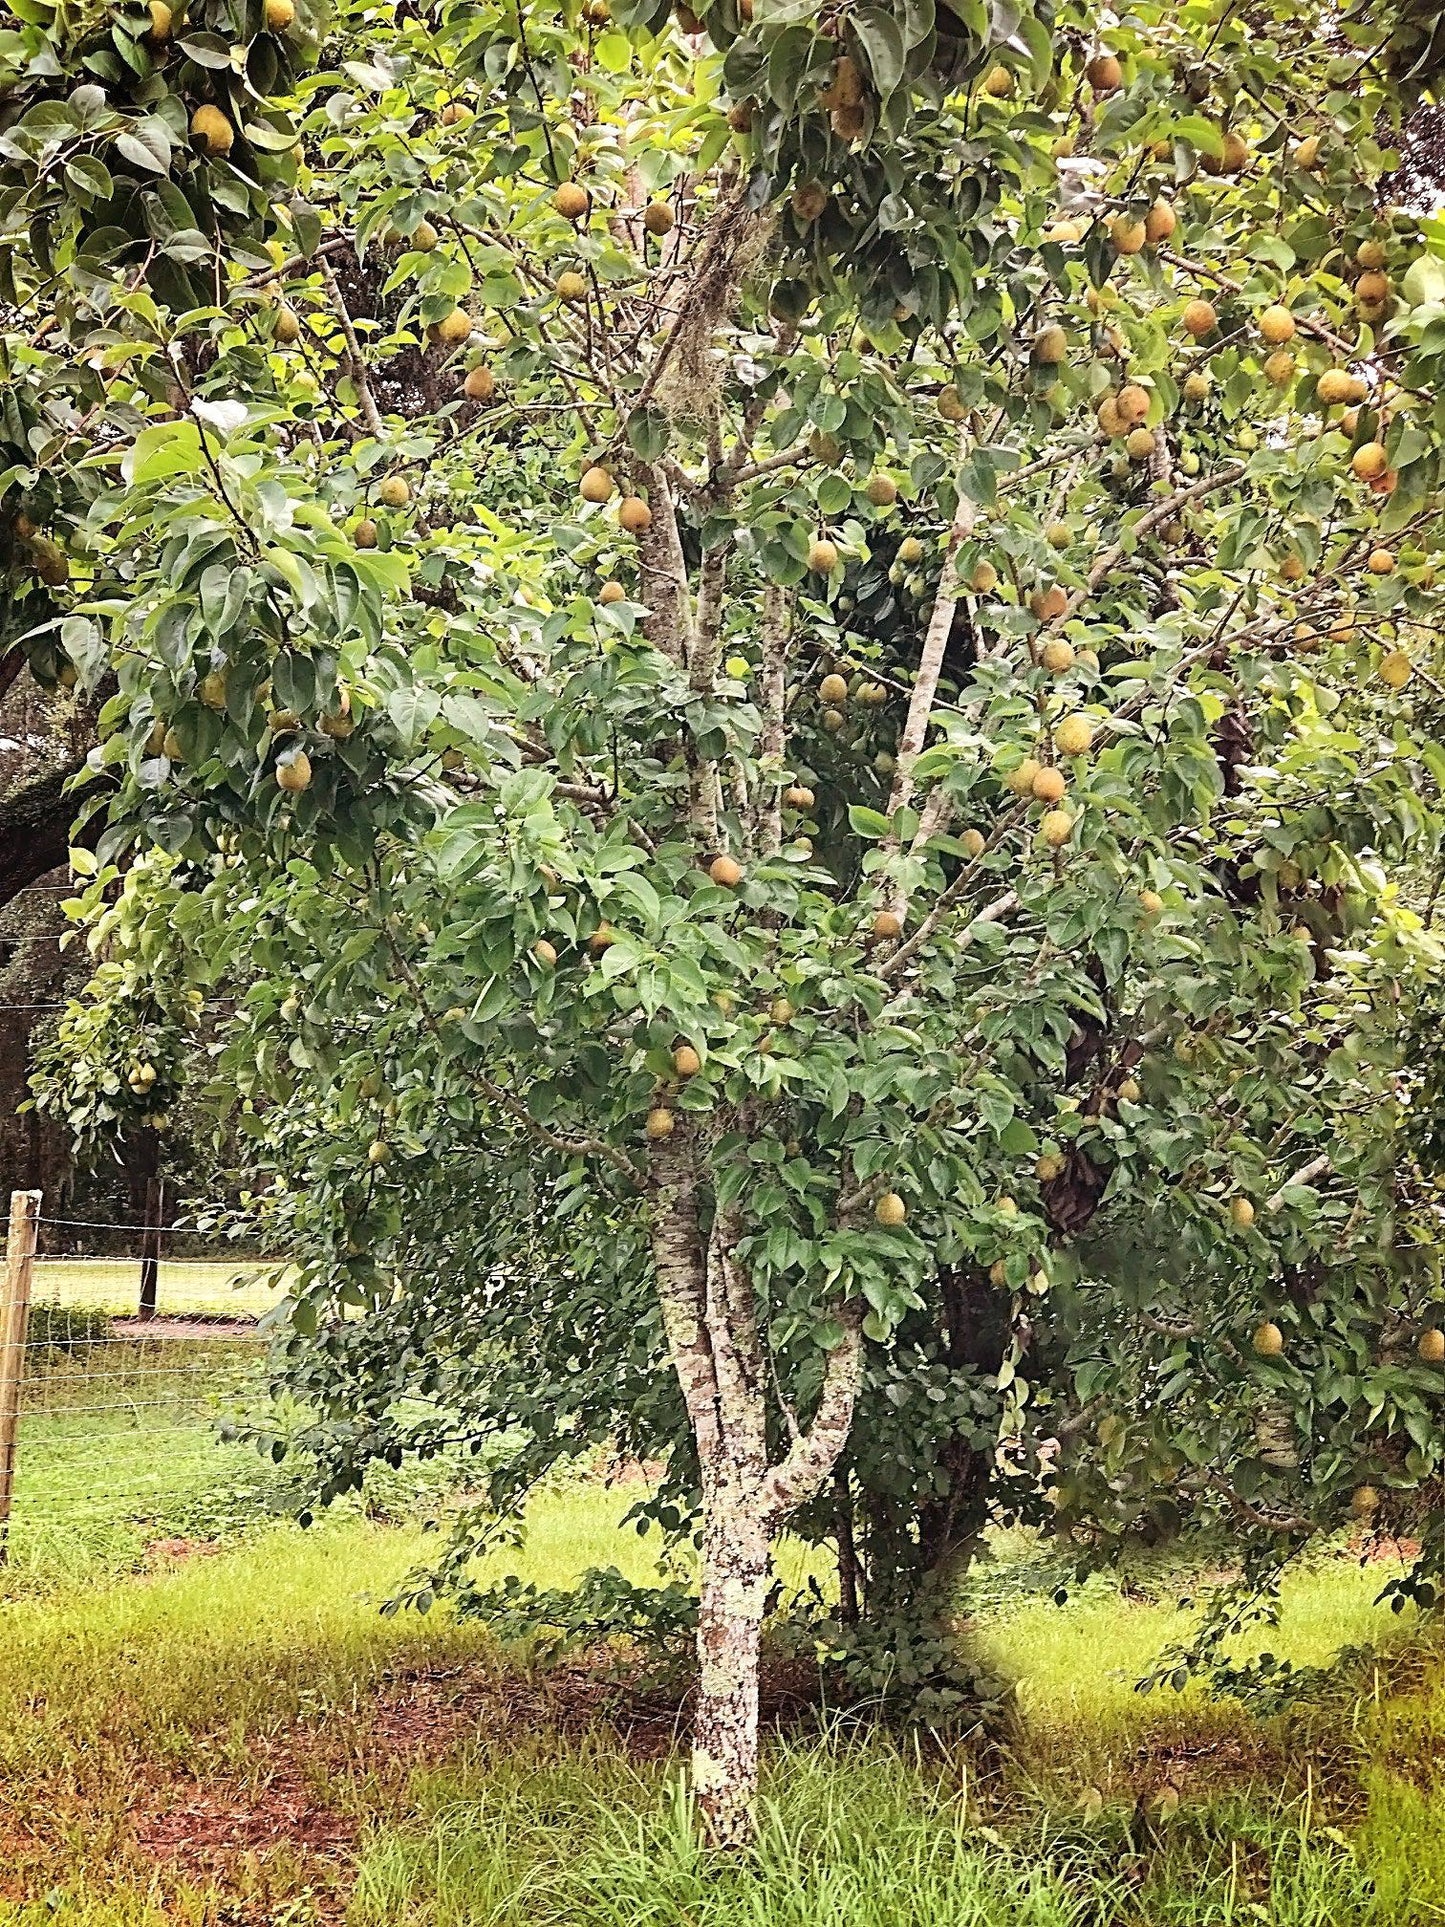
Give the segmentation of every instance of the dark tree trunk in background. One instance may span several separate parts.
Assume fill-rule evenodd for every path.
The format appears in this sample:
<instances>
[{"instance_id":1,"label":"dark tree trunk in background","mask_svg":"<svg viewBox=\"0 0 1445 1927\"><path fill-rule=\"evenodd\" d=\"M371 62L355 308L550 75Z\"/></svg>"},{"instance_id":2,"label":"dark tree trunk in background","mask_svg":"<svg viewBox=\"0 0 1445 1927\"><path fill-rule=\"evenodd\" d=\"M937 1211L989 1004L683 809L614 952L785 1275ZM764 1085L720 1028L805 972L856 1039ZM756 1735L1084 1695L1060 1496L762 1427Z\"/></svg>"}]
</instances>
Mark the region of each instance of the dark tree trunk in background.
<instances>
[{"instance_id":1,"label":"dark tree trunk in background","mask_svg":"<svg viewBox=\"0 0 1445 1927\"><path fill-rule=\"evenodd\" d=\"M138 1316L142 1321L155 1317L158 1301L158 1276L164 1203L164 1187L160 1169L161 1159L159 1135L153 1130L145 1129L132 1141L127 1165L133 1225L141 1227L139 1245L141 1265Z\"/></svg>"},{"instance_id":2,"label":"dark tree trunk in background","mask_svg":"<svg viewBox=\"0 0 1445 1927\"><path fill-rule=\"evenodd\" d=\"M59 909L61 889L49 887L53 879L42 879L42 885L0 910L0 1189L41 1189L47 1218L61 1215L72 1177L67 1134L62 1124L22 1107L28 1098L33 1041L67 996L70 978L89 969L84 951L62 952L59 939L67 924ZM52 1246L51 1226L41 1226L42 1248Z\"/></svg>"},{"instance_id":3,"label":"dark tree trunk in background","mask_svg":"<svg viewBox=\"0 0 1445 1927\"><path fill-rule=\"evenodd\" d=\"M82 759L44 771L0 801L0 907L7 904L67 861L77 798L65 792L69 780L84 765Z\"/></svg>"},{"instance_id":4,"label":"dark tree trunk in background","mask_svg":"<svg viewBox=\"0 0 1445 1927\"><path fill-rule=\"evenodd\" d=\"M34 1036L52 1017L73 983L89 973L84 949L61 953L58 938L68 926L58 907L69 886L67 859L79 798L67 789L94 743L97 706L109 691L103 688L90 702L44 691L33 681L18 648L0 652L0 1185L7 1189L42 1189L47 1217L61 1216L72 1179L68 1137L62 1126L19 1108L26 1101ZM77 840L91 843L101 824L95 818ZM52 1227L42 1226L42 1247L53 1245Z\"/></svg>"},{"instance_id":5,"label":"dark tree trunk in background","mask_svg":"<svg viewBox=\"0 0 1445 1927\"><path fill-rule=\"evenodd\" d=\"M993 1469L991 1453L978 1451L968 1438L956 1434L947 1444L942 1455L949 1474L949 1492L922 1507L919 1520L919 1549L923 1568L940 1591L947 1590L966 1569L987 1519ZM948 1268L939 1274L945 1320L945 1356L950 1368L997 1375L1009 1340L1008 1302L979 1265Z\"/></svg>"}]
</instances>

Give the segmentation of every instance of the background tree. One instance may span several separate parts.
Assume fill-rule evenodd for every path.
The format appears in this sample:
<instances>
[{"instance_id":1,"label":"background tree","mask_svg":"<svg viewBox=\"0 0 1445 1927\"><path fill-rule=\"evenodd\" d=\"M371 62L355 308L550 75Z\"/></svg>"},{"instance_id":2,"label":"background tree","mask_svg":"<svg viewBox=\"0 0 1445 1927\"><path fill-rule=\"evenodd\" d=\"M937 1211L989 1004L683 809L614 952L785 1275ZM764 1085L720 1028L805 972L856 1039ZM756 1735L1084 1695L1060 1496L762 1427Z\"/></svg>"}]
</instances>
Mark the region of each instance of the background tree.
<instances>
[{"instance_id":1,"label":"background tree","mask_svg":"<svg viewBox=\"0 0 1445 1927\"><path fill-rule=\"evenodd\" d=\"M1017 1454L1029 1507L1044 1439L1081 1442L1053 1496L1089 1532L1223 1506L1278 1546L1435 1470L1434 1282L1389 1132L1398 994L1437 952L1390 875L1435 857L1432 378L1445 292L1433 225L1377 208L1399 84L1381 76L1392 21L1340 23L1294 6L1143 8L1103 35L1081 9L1013 18L924 5L526 11L487 5L336 24L326 79L297 81L307 16L208 1L77 31L45 14L11 44L6 221L45 242L14 284L17 309L49 302L43 349L8 354L57 430L5 487L13 566L64 595L25 640L89 689L114 672L96 765L102 867L139 841L179 859L148 924L192 945L197 976L243 983L226 1070L294 1206L305 1270L294 1316L300 1371L358 1404L351 1464L385 1442L387 1394L434 1370L454 1384L485 1311L528 1284L475 1267L436 1301L434 1363L397 1307L406 1163L487 1159L489 1195L606 1228L607 1255L580 1265L578 1354L617 1331L587 1298L645 1250L656 1306L625 1352L639 1381L664 1340L688 1427L701 1551L695 1788L716 1839L744 1839L756 1772L758 1643L775 1534L818 1504L830 1508L871 1345L883 1405L962 1398ZM1122 1228L1167 1229L1111 1266L1103 1300L1077 1239L1104 1211ZM947 1564L978 1526L969 1512L901 1527L923 1565ZM1243 1415L1265 1390L1309 1449L1246 1452ZM889 1492L869 1435L854 1462L882 1543Z\"/></svg>"}]
</instances>

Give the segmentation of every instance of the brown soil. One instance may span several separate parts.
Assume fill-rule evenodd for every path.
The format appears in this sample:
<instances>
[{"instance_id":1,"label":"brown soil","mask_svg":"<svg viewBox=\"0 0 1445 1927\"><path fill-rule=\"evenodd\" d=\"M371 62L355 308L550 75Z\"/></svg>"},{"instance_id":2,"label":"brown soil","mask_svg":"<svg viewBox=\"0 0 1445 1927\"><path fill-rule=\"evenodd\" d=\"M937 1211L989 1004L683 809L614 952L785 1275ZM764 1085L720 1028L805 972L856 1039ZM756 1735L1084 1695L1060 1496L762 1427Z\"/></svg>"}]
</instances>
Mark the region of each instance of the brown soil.
<instances>
[{"instance_id":1,"label":"brown soil","mask_svg":"<svg viewBox=\"0 0 1445 1927\"><path fill-rule=\"evenodd\" d=\"M408 1776L419 1766L443 1763L473 1745L514 1741L520 1730L577 1737L601 1725L612 1728L639 1762L664 1759L676 1744L687 1717L676 1696L624 1679L616 1652L601 1649L555 1665L532 1680L483 1660L457 1666L398 1670L383 1676L372 1699L251 1741L243 1773L205 1765L208 1752L228 1758L234 1735L197 1736L194 1767L169 1770L159 1761L136 1762L126 1784L87 1802L62 1796L33 1815L0 1817L0 1902L34 1900L53 1887L80 1839L88 1867L127 1871L136 1884L173 1896L182 1888L207 1894L206 1927L267 1927L284 1917L292 1926L343 1921L359 1834L365 1820L404 1796ZM156 1541L149 1554L163 1561L201 1556L212 1550L205 1541Z\"/></svg>"},{"instance_id":2,"label":"brown soil","mask_svg":"<svg viewBox=\"0 0 1445 1927\"><path fill-rule=\"evenodd\" d=\"M148 1566L163 1568L197 1557L213 1556L222 1550L220 1542L179 1536L158 1539L150 1542L144 1547L144 1557Z\"/></svg>"},{"instance_id":3,"label":"brown soil","mask_svg":"<svg viewBox=\"0 0 1445 1927\"><path fill-rule=\"evenodd\" d=\"M253 1320L201 1317L157 1317L145 1320L133 1317L114 1317L110 1322L111 1339L126 1341L223 1340L259 1338L257 1323Z\"/></svg>"}]
</instances>

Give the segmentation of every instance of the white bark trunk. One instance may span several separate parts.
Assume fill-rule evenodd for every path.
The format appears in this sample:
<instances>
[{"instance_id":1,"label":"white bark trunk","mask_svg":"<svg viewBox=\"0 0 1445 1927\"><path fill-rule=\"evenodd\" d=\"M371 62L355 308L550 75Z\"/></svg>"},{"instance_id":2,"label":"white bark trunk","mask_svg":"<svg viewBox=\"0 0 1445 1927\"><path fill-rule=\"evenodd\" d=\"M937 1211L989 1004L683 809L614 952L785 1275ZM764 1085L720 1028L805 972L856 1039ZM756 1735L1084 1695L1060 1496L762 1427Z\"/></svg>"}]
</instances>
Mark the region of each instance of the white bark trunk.
<instances>
[{"instance_id":1,"label":"white bark trunk","mask_svg":"<svg viewBox=\"0 0 1445 1927\"><path fill-rule=\"evenodd\" d=\"M830 1474L848 1436L861 1368L860 1314L855 1306L841 1311L844 1339L828 1355L816 1411L806 1430L794 1426L790 1448L780 1463L769 1466L766 1442L766 1399L756 1297L750 1275L734 1256L740 1229L733 1212L721 1211L704 1239L698 1201L708 1179L703 1150L686 1123L652 1149L652 1243L655 1273L670 1348L698 1453L704 1520L698 1639L699 1687L692 1767L695 1794L712 1844L732 1850L751 1841L758 1776L760 1644L773 1536Z\"/></svg>"},{"instance_id":2,"label":"white bark trunk","mask_svg":"<svg viewBox=\"0 0 1445 1927\"><path fill-rule=\"evenodd\" d=\"M752 1840L759 1765L759 1687L761 1631L769 1576L769 1533L750 1507L718 1504L706 1529L697 1642L699 1681L692 1759L692 1785L711 1843L730 1850L747 1845Z\"/></svg>"}]
</instances>

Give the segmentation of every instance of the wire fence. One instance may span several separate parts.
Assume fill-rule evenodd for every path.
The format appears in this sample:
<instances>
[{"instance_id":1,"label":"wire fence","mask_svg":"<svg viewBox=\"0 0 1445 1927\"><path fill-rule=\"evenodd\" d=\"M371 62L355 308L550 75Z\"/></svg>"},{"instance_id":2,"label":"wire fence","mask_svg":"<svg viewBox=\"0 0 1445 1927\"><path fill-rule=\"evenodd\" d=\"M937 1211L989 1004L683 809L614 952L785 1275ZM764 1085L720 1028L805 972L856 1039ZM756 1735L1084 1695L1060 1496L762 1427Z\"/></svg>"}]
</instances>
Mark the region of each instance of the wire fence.
<instances>
[{"instance_id":1,"label":"wire fence","mask_svg":"<svg viewBox=\"0 0 1445 1927\"><path fill-rule=\"evenodd\" d=\"M277 1263L223 1258L162 1258L157 1265L156 1315L167 1320L213 1320L253 1324L277 1304L287 1289L288 1271ZM101 1310L116 1319L139 1319L143 1258L69 1255L62 1257L38 1257L34 1263L33 1302Z\"/></svg>"},{"instance_id":2,"label":"wire fence","mask_svg":"<svg viewBox=\"0 0 1445 1927\"><path fill-rule=\"evenodd\" d=\"M214 1538L256 1516L284 1514L281 1475L247 1441L223 1436L223 1420L242 1420L265 1404L265 1344L259 1321L287 1290L284 1265L225 1257L159 1261L155 1316L140 1317L141 1258L38 1257L33 1249L40 1219L36 1194L16 1193L12 1205L6 1264L0 1288L0 1539L5 1565L0 1594L35 1583L136 1562L155 1549Z\"/></svg>"}]
</instances>

